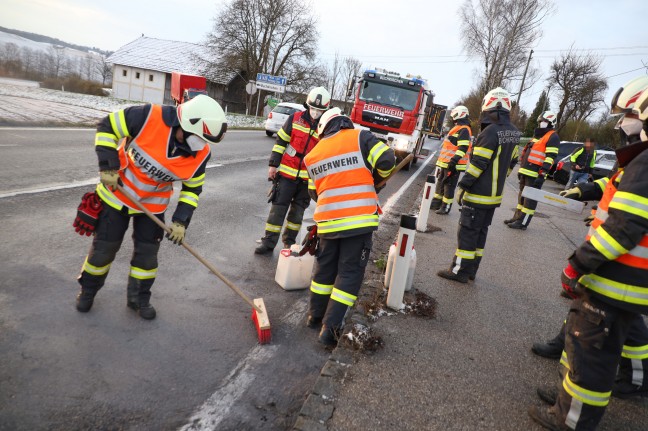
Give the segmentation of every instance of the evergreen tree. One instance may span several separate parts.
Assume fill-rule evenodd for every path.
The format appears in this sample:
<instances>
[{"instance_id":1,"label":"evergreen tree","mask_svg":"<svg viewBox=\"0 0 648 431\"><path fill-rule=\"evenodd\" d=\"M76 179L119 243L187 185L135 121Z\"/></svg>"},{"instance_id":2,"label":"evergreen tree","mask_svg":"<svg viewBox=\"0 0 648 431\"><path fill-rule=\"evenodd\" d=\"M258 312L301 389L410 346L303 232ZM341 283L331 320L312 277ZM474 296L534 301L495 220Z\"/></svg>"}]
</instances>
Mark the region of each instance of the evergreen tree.
<instances>
[{"instance_id":1,"label":"evergreen tree","mask_svg":"<svg viewBox=\"0 0 648 431\"><path fill-rule=\"evenodd\" d=\"M547 94L544 89L538 100L534 109L528 119L524 132L524 136L529 137L533 137L534 131L538 125L537 120L538 116L542 114L545 110L550 110L549 104L547 98Z\"/></svg>"}]
</instances>

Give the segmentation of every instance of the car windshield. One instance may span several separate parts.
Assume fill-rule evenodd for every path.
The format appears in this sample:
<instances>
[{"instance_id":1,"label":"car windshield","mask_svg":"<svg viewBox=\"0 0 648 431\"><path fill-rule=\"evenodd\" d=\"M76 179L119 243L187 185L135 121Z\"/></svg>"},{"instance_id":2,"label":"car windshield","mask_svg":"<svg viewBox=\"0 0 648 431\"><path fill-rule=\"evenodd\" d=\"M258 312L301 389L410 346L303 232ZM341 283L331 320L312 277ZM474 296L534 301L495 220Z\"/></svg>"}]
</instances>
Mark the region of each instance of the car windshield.
<instances>
[{"instance_id":1,"label":"car windshield","mask_svg":"<svg viewBox=\"0 0 648 431\"><path fill-rule=\"evenodd\" d=\"M276 106L273 110L272 112L282 114L289 115L297 111L296 110L296 109L285 106Z\"/></svg>"},{"instance_id":2,"label":"car windshield","mask_svg":"<svg viewBox=\"0 0 648 431\"><path fill-rule=\"evenodd\" d=\"M607 167L612 168L616 162L617 159L615 153L610 153L612 154L599 154L597 157L595 164Z\"/></svg>"},{"instance_id":3,"label":"car windshield","mask_svg":"<svg viewBox=\"0 0 648 431\"><path fill-rule=\"evenodd\" d=\"M360 95L360 100L368 102L374 102L389 106L399 107L405 110L413 110L416 106L419 94L418 91L388 85L381 83L370 81L364 81Z\"/></svg>"}]
</instances>

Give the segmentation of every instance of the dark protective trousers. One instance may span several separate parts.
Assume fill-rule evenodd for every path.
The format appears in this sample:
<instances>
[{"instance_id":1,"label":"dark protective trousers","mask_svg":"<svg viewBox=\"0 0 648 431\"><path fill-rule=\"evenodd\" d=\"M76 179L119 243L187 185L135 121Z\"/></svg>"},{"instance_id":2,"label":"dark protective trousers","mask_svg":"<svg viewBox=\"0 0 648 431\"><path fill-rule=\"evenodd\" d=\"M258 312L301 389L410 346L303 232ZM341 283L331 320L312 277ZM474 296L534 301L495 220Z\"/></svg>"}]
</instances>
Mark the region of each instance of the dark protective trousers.
<instances>
[{"instance_id":1,"label":"dark protective trousers","mask_svg":"<svg viewBox=\"0 0 648 431\"><path fill-rule=\"evenodd\" d=\"M475 208L464 204L461 210L461 214L459 219L458 238L458 247L454 256L451 269L456 274L462 274L468 276L475 276L479 267L482 258L490 224L492 223L493 216L496 208Z\"/></svg>"},{"instance_id":2,"label":"dark protective trousers","mask_svg":"<svg viewBox=\"0 0 648 431\"><path fill-rule=\"evenodd\" d=\"M361 286L371 250L373 232L360 235L337 239L320 238L319 246L316 255L315 271L311 285L309 315L316 318L323 318L322 322L326 327L338 329L342 327L345 314L349 307L354 305L356 299Z\"/></svg>"},{"instance_id":3,"label":"dark protective trousers","mask_svg":"<svg viewBox=\"0 0 648 431\"><path fill-rule=\"evenodd\" d=\"M278 241L284 221L286 219L286 225L283 232L282 240L284 244L291 245L295 243L300 229L305 211L310 204L310 196L308 192L308 183L302 179L295 180L291 180L280 175L277 187L277 193L273 202L266 222L265 235L262 239L262 244L270 248L274 248Z\"/></svg>"},{"instance_id":4,"label":"dark protective trousers","mask_svg":"<svg viewBox=\"0 0 648 431\"><path fill-rule=\"evenodd\" d=\"M430 207L432 209L439 209L443 204L448 205L452 204L461 171L455 172L452 176L448 177L449 170L445 168L439 168L439 175L436 182L435 193L431 202Z\"/></svg>"},{"instance_id":5,"label":"dark protective trousers","mask_svg":"<svg viewBox=\"0 0 648 431\"><path fill-rule=\"evenodd\" d=\"M536 179L525 175L520 175L518 201L514 218L521 221L524 226L528 226L535 213L538 202L528 198L523 197L522 193L525 186L541 189L541 186L537 187L533 185Z\"/></svg>"},{"instance_id":6,"label":"dark protective trousers","mask_svg":"<svg viewBox=\"0 0 648 431\"><path fill-rule=\"evenodd\" d=\"M161 240L163 236L163 230L144 214L129 215L126 208L119 212L106 204L100 214L91 247L78 279L83 291L94 295L104 284L117 252L120 248L131 218L133 219L133 234L134 250L131 258L127 289L129 301L137 300L141 303L147 304L150 297L150 290L155 280L158 265L157 256ZM164 213L156 216L164 223Z\"/></svg>"},{"instance_id":7,"label":"dark protective trousers","mask_svg":"<svg viewBox=\"0 0 648 431\"><path fill-rule=\"evenodd\" d=\"M559 420L573 430L595 430L605 412L620 362L626 361L620 372L623 379L633 378L633 383L640 379L642 384L646 384L646 378L640 370L646 362L635 359L634 366L628 356L638 356L642 353L631 346L645 346L648 342L648 331L641 315L618 308L589 295L587 290L583 297L573 300L570 307L565 330L565 352L568 362L568 371L563 380L554 409Z\"/></svg>"}]
</instances>

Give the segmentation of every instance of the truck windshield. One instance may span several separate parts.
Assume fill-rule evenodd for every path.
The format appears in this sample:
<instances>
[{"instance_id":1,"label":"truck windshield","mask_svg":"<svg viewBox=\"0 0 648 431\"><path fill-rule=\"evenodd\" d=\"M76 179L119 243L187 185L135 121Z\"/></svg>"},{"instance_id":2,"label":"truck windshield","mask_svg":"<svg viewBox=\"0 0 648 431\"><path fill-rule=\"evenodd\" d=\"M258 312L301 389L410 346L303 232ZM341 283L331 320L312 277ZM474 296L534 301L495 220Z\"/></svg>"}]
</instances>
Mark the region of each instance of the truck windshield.
<instances>
[{"instance_id":1,"label":"truck windshield","mask_svg":"<svg viewBox=\"0 0 648 431\"><path fill-rule=\"evenodd\" d=\"M415 109L419 94L418 90L396 87L381 83L364 80L359 98L364 101L378 103L383 105L399 107L408 111Z\"/></svg>"}]
</instances>

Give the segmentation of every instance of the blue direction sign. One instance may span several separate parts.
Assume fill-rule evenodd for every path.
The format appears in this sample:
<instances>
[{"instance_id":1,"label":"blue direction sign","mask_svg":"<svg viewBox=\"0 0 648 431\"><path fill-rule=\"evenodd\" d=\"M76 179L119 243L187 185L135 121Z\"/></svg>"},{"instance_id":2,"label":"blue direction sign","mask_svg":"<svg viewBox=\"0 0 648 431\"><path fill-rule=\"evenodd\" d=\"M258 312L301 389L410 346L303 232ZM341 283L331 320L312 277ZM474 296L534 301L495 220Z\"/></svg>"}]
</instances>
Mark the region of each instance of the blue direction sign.
<instances>
[{"instance_id":1,"label":"blue direction sign","mask_svg":"<svg viewBox=\"0 0 648 431\"><path fill-rule=\"evenodd\" d=\"M286 86L287 82L287 78L285 77L275 76L267 74L259 73L258 72L256 81L259 83L261 82L275 85L280 86Z\"/></svg>"}]
</instances>

